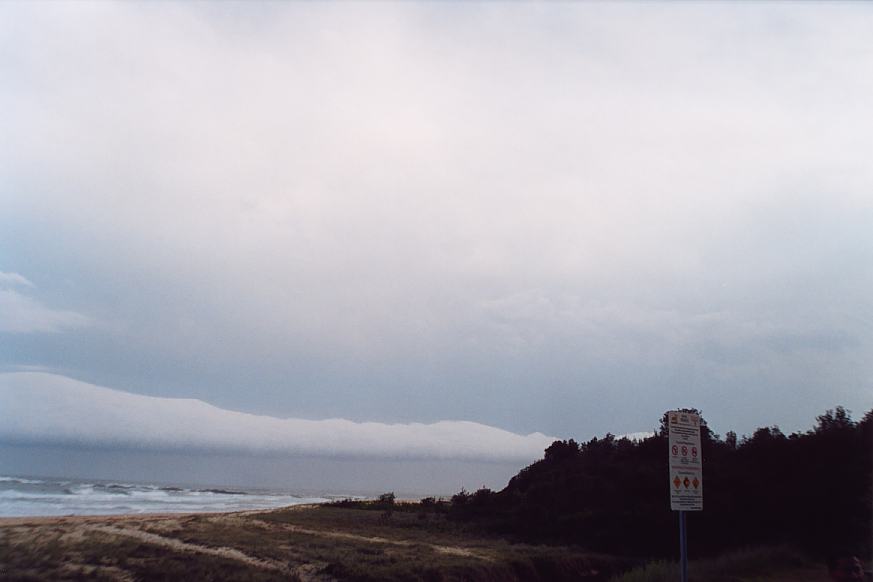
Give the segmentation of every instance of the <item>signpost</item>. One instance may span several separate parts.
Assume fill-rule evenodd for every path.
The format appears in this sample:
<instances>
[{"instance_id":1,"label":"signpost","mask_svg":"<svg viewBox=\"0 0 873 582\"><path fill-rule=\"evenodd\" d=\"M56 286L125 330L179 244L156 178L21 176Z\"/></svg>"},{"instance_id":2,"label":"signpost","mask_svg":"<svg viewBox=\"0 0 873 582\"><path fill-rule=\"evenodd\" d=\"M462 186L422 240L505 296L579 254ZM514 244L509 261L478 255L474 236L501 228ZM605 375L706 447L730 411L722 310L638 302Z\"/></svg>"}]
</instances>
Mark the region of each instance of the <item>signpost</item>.
<instances>
[{"instance_id":1,"label":"signpost","mask_svg":"<svg viewBox=\"0 0 873 582\"><path fill-rule=\"evenodd\" d=\"M679 411L669 411L668 418L669 452L668 456L671 510L679 511L680 533L681 582L687 582L687 539L685 511L703 511L702 451L700 435L700 419L698 414Z\"/></svg>"}]
</instances>

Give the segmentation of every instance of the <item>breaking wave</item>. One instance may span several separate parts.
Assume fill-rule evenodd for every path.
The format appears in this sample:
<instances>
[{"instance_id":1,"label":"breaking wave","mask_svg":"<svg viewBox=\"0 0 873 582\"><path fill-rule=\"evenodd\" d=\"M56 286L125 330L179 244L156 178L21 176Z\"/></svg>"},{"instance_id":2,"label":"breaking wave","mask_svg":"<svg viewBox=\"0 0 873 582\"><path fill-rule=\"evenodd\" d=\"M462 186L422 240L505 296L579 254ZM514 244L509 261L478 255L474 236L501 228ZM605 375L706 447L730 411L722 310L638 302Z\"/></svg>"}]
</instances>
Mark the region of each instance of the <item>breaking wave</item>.
<instances>
[{"instance_id":1,"label":"breaking wave","mask_svg":"<svg viewBox=\"0 0 873 582\"><path fill-rule=\"evenodd\" d=\"M247 490L215 487L207 488L92 480L54 479L41 479L7 476L0 476L0 517L40 516L136 514L143 513L187 513L266 509L308 503L318 503L328 501L327 497L310 497L294 495L289 493L259 489Z\"/></svg>"}]
</instances>

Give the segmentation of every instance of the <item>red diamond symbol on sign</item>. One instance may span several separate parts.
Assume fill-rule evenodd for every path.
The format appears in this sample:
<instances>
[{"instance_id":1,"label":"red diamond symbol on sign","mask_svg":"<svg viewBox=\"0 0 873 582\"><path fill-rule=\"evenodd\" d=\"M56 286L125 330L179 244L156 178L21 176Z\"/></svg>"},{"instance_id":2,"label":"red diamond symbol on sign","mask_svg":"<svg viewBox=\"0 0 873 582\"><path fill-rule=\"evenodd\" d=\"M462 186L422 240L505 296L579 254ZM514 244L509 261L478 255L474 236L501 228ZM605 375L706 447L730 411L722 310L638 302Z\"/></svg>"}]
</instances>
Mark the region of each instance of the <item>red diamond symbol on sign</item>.
<instances>
[{"instance_id":1,"label":"red diamond symbol on sign","mask_svg":"<svg viewBox=\"0 0 873 582\"><path fill-rule=\"evenodd\" d=\"M684 485L686 489L689 487L690 483L690 481L688 477L686 477L683 482Z\"/></svg>"},{"instance_id":2,"label":"red diamond symbol on sign","mask_svg":"<svg viewBox=\"0 0 873 582\"><path fill-rule=\"evenodd\" d=\"M673 481L674 486L678 489L681 483L681 482L678 476L676 476Z\"/></svg>"},{"instance_id":3,"label":"red diamond symbol on sign","mask_svg":"<svg viewBox=\"0 0 873 582\"><path fill-rule=\"evenodd\" d=\"M697 489L698 488L700 483L698 479L696 477L692 480L692 484L695 489Z\"/></svg>"}]
</instances>

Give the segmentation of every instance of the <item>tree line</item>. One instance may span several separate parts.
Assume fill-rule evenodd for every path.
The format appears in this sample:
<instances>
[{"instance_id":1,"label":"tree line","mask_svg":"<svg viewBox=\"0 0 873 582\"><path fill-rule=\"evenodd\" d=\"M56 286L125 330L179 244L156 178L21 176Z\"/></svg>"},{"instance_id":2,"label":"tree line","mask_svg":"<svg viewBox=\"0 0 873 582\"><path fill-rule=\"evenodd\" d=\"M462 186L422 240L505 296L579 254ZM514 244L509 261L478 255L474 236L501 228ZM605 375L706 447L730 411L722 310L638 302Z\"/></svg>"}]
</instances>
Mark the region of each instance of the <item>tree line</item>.
<instances>
[{"instance_id":1,"label":"tree line","mask_svg":"<svg viewBox=\"0 0 873 582\"><path fill-rule=\"evenodd\" d=\"M815 556L846 552L870 557L873 519L873 409L855 422L847 410L839 406L817 417L817 424L811 430L786 435L776 426L757 429L752 435L739 438L731 431L723 438L712 431L701 416L704 498L704 511L688 513L689 551L698 556L717 553L729 548L789 542ZM667 414L655 435L642 440L617 439L611 434L582 443L570 440L552 442L542 459L521 470L502 491L461 491L443 508L452 519L469 522L502 534L537 542L576 543L597 551L653 557L674 557L678 550L677 514L669 509Z\"/></svg>"}]
</instances>

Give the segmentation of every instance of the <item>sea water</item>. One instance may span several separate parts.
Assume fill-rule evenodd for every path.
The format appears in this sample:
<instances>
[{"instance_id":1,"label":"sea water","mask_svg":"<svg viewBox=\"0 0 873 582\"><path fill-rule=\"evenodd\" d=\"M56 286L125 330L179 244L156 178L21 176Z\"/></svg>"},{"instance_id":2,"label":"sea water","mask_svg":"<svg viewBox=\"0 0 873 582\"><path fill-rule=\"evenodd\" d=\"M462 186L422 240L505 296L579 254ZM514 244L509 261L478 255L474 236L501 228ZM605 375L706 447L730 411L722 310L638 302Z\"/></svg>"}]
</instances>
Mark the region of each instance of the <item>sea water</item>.
<instances>
[{"instance_id":1,"label":"sea water","mask_svg":"<svg viewBox=\"0 0 873 582\"><path fill-rule=\"evenodd\" d=\"M212 512L275 508L292 505L330 501L328 497L294 495L290 493L263 489L250 489L119 482L115 481L9 476L0 476L0 517L91 515Z\"/></svg>"}]
</instances>

